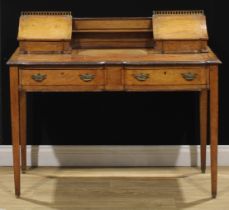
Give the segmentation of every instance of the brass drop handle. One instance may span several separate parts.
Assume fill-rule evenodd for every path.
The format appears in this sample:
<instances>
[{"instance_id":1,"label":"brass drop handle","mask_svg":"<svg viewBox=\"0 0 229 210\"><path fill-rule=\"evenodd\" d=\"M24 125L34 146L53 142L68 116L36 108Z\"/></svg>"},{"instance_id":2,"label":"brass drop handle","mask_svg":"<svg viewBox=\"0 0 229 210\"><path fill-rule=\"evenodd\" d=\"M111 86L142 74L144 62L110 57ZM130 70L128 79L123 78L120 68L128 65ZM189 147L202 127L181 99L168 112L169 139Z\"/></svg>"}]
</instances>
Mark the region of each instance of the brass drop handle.
<instances>
[{"instance_id":1,"label":"brass drop handle","mask_svg":"<svg viewBox=\"0 0 229 210\"><path fill-rule=\"evenodd\" d=\"M94 78L95 80L95 75L94 74L90 74L86 73L87 74L80 74L79 76L81 80L85 82L89 82L93 80Z\"/></svg>"},{"instance_id":2,"label":"brass drop handle","mask_svg":"<svg viewBox=\"0 0 229 210\"><path fill-rule=\"evenodd\" d=\"M197 74L189 72L187 73L183 73L181 74L184 79L188 81L192 81L196 79L197 78Z\"/></svg>"},{"instance_id":3,"label":"brass drop handle","mask_svg":"<svg viewBox=\"0 0 229 210\"><path fill-rule=\"evenodd\" d=\"M142 73L138 73L140 74L133 74L133 76L136 80L141 81L147 81L145 80L149 79L150 75L148 74Z\"/></svg>"},{"instance_id":4,"label":"brass drop handle","mask_svg":"<svg viewBox=\"0 0 229 210\"><path fill-rule=\"evenodd\" d=\"M38 73L31 76L31 78L37 82L41 82L45 80L47 77L47 75L46 74L42 74Z\"/></svg>"}]
</instances>

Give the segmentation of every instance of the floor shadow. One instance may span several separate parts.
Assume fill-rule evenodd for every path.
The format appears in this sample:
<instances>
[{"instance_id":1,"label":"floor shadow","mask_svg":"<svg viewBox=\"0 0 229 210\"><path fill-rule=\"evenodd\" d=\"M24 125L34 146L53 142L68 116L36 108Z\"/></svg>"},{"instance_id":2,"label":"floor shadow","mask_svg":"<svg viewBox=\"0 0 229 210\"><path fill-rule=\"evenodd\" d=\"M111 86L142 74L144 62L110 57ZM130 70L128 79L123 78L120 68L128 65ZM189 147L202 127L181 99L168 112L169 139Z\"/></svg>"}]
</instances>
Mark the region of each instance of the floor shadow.
<instances>
[{"instance_id":1,"label":"floor shadow","mask_svg":"<svg viewBox=\"0 0 229 210\"><path fill-rule=\"evenodd\" d=\"M39 200L35 193L33 197L26 197L26 194L29 194L29 191L25 192L21 199L34 203L45 208L58 209L123 209L127 210L134 209L165 209L169 210L176 209L178 210L196 206L208 201L211 200L211 197L200 198L190 202L185 201L177 178L127 178L93 178L67 177L55 178L51 177L48 179L54 179L55 185L54 194L48 195L47 190L52 191L49 182L40 183L44 188L45 192L43 195L39 194Z\"/></svg>"}]
</instances>

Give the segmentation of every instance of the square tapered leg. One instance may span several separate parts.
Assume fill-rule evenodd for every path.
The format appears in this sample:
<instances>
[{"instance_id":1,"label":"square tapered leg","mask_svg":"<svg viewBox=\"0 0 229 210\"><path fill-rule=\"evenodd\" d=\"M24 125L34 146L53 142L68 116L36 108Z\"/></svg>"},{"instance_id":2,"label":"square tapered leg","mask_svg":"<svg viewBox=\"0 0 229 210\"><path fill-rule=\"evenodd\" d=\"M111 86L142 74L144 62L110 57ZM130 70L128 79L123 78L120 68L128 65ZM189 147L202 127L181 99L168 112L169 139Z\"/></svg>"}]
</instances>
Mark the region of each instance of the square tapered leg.
<instances>
[{"instance_id":1,"label":"square tapered leg","mask_svg":"<svg viewBox=\"0 0 229 210\"><path fill-rule=\"evenodd\" d=\"M216 199L217 193L217 163L218 143L218 67L216 66L212 66L210 70L210 128L211 148L211 177L212 193L212 197Z\"/></svg>"},{"instance_id":2,"label":"square tapered leg","mask_svg":"<svg viewBox=\"0 0 229 210\"><path fill-rule=\"evenodd\" d=\"M207 138L208 128L207 130L208 124L208 91L207 89L200 91L200 100L199 98L200 104L200 132L201 150L201 169L202 173L205 173L206 169L206 152Z\"/></svg>"},{"instance_id":3,"label":"square tapered leg","mask_svg":"<svg viewBox=\"0 0 229 210\"><path fill-rule=\"evenodd\" d=\"M11 116L11 126L12 134L13 154L13 162L14 174L15 190L15 194L18 198L20 195L20 129L19 110L19 83L18 68L16 67L11 67L10 70L10 96Z\"/></svg>"}]
</instances>

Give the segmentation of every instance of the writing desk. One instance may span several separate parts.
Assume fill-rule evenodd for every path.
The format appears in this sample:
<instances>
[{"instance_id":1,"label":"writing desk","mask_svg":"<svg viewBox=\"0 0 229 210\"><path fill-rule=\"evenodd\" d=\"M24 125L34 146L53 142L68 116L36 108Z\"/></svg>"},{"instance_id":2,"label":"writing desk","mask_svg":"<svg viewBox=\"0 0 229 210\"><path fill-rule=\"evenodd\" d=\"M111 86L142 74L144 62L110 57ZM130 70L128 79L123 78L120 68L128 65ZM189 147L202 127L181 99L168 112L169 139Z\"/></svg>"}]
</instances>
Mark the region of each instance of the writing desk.
<instances>
[{"instance_id":1,"label":"writing desk","mask_svg":"<svg viewBox=\"0 0 229 210\"><path fill-rule=\"evenodd\" d=\"M15 189L16 196L20 196L20 175L21 167L24 172L26 169L26 92L69 92L122 91L135 91L139 92L152 91L195 91L199 92L200 100L200 118L201 152L201 169L204 174L206 167L206 151L208 115L208 93L210 97L210 125L211 159L211 181L212 197L216 197L217 191L217 155L218 133L218 65L220 62L211 50L207 48L206 52L196 53L162 53L153 48L152 30L150 24L152 25L150 18L98 19L73 19L73 33L76 32L72 42L73 50L69 54L43 53L36 54L20 53L18 48L7 63L10 65L10 88L13 154ZM113 28L102 27L104 29L94 27L108 22L113 25ZM85 20L93 23L93 29L82 29L86 25ZM132 29L127 27L132 23ZM137 27L133 23L138 22ZM123 28L124 21L126 28Z\"/></svg>"}]
</instances>

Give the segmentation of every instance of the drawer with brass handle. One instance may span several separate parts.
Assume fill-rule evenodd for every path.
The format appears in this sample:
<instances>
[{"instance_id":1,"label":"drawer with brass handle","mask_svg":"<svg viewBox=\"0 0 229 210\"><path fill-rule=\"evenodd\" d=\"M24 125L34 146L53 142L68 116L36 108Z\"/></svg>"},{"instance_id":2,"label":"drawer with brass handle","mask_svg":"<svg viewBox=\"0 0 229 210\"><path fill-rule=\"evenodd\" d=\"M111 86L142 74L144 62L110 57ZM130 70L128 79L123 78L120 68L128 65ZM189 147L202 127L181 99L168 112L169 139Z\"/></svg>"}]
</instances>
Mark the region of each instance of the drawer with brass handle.
<instances>
[{"instance_id":1,"label":"drawer with brass handle","mask_svg":"<svg viewBox=\"0 0 229 210\"><path fill-rule=\"evenodd\" d=\"M190 85L192 84L197 85L202 85L207 84L208 76L206 69L202 68L176 69L164 68L158 69L160 68L154 68L150 69L126 69L125 72L125 85Z\"/></svg>"},{"instance_id":2,"label":"drawer with brass handle","mask_svg":"<svg viewBox=\"0 0 229 210\"><path fill-rule=\"evenodd\" d=\"M90 82L95 79L96 75L95 74L91 74L85 73L87 74L80 74L79 76L82 81L86 82Z\"/></svg>"},{"instance_id":3,"label":"drawer with brass handle","mask_svg":"<svg viewBox=\"0 0 229 210\"><path fill-rule=\"evenodd\" d=\"M66 85L72 86L77 85L87 85L85 86L92 85L103 85L105 84L105 80L104 71L100 69L74 69L53 70L45 69L22 69L24 70L20 70L20 81L21 85L30 86L48 85L52 86L59 85L59 86Z\"/></svg>"},{"instance_id":4,"label":"drawer with brass handle","mask_svg":"<svg viewBox=\"0 0 229 210\"><path fill-rule=\"evenodd\" d=\"M136 80L144 82L142 81L144 81L148 80L150 76L149 74L141 73L135 73L137 74L133 74L133 76Z\"/></svg>"},{"instance_id":5,"label":"drawer with brass handle","mask_svg":"<svg viewBox=\"0 0 229 210\"><path fill-rule=\"evenodd\" d=\"M41 82L47 78L47 75L45 74L35 73L37 74L33 74L31 77L34 81L39 82Z\"/></svg>"},{"instance_id":6,"label":"drawer with brass handle","mask_svg":"<svg viewBox=\"0 0 229 210\"><path fill-rule=\"evenodd\" d=\"M196 79L198 75L197 73L187 72L189 73L183 73L181 74L184 79L188 81L192 81Z\"/></svg>"}]
</instances>

